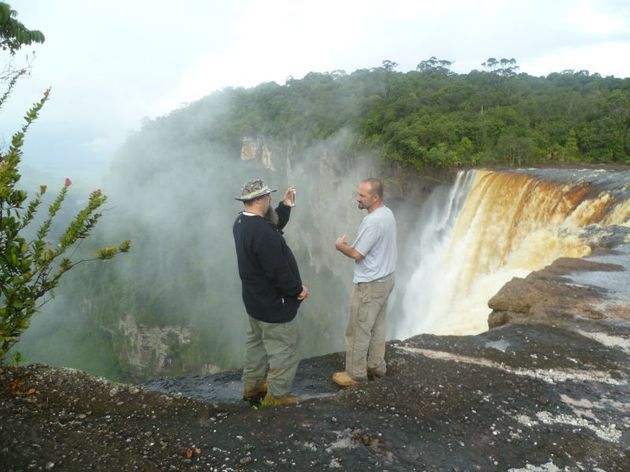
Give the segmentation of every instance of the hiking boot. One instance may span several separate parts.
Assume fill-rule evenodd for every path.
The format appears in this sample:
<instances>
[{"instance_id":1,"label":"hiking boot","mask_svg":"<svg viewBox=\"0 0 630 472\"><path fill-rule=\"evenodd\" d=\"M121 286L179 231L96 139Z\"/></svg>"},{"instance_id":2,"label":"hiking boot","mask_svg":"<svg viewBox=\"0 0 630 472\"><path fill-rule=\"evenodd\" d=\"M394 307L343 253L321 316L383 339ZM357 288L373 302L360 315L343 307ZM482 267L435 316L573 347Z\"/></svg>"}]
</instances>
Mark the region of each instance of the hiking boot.
<instances>
[{"instance_id":1,"label":"hiking boot","mask_svg":"<svg viewBox=\"0 0 630 472\"><path fill-rule=\"evenodd\" d=\"M348 387L353 386L358 384L359 382L348 375L344 370L343 372L335 372L332 377L333 382L337 385L341 387Z\"/></svg>"},{"instance_id":2,"label":"hiking boot","mask_svg":"<svg viewBox=\"0 0 630 472\"><path fill-rule=\"evenodd\" d=\"M271 391L267 391L265 396L261 403L264 406L292 405L299 403L299 397L295 396L290 396L290 395L279 397L274 397Z\"/></svg>"},{"instance_id":3,"label":"hiking boot","mask_svg":"<svg viewBox=\"0 0 630 472\"><path fill-rule=\"evenodd\" d=\"M244 388L243 399L245 401L254 402L259 400L267 393L268 389L267 382L264 380L252 386L247 386Z\"/></svg>"},{"instance_id":4,"label":"hiking boot","mask_svg":"<svg viewBox=\"0 0 630 472\"><path fill-rule=\"evenodd\" d=\"M367 376L369 380L377 380L385 376L385 371L379 370L376 368L369 368L368 366L367 371Z\"/></svg>"}]
</instances>

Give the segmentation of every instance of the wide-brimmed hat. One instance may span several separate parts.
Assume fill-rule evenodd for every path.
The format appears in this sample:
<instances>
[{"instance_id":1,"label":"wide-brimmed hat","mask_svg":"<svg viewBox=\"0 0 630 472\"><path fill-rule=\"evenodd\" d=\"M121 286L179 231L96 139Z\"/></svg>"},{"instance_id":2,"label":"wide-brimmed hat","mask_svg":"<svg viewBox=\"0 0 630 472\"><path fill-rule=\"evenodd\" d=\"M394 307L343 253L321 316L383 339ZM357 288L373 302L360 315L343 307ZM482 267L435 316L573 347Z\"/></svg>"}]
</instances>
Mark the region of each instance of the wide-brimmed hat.
<instances>
[{"instance_id":1,"label":"wide-brimmed hat","mask_svg":"<svg viewBox=\"0 0 630 472\"><path fill-rule=\"evenodd\" d=\"M243 186L241 191L241 195L235 198L236 200L243 201L249 201L254 199L258 197L266 195L277 191L271 189L260 179L256 179L248 182Z\"/></svg>"}]
</instances>

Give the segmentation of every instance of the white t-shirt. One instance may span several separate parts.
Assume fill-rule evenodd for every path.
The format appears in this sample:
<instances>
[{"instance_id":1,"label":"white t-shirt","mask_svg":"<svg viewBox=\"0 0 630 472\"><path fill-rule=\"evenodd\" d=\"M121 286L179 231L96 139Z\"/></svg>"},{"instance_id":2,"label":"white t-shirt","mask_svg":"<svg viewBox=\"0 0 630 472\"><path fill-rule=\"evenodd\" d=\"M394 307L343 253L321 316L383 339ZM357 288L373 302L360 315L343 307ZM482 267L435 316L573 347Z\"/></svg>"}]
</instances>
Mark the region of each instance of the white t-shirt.
<instances>
[{"instance_id":1,"label":"white t-shirt","mask_svg":"<svg viewBox=\"0 0 630 472\"><path fill-rule=\"evenodd\" d=\"M389 208L382 206L365 216L359 227L356 239L352 246L365 257L355 263L353 283L369 282L386 276L394 272L397 260L397 238L395 217Z\"/></svg>"}]
</instances>

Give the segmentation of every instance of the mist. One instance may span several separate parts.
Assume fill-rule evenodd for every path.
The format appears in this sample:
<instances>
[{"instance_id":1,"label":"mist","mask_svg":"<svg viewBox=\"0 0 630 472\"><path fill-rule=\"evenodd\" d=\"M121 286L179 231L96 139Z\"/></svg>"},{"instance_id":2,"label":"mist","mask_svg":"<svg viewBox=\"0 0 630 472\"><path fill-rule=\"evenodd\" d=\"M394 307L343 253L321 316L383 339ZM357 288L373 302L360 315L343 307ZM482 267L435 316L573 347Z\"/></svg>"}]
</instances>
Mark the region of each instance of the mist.
<instances>
[{"instance_id":1,"label":"mist","mask_svg":"<svg viewBox=\"0 0 630 472\"><path fill-rule=\"evenodd\" d=\"M157 373L174 375L237 368L242 364L247 318L244 310L231 227L243 204L235 199L245 181L260 177L278 192L273 194L274 207L289 185L297 186L297 205L283 234L296 256L303 281L311 293L298 312L302 358L343 350L353 263L334 249L334 240L344 233L351 241L365 212L358 210L354 195L359 180L379 174L379 164L370 156L349 154L346 150L352 135L343 130L330 139L296 152L294 146L261 135L256 138L257 153L266 152L270 159L241 160L241 142L227 144L211 136L232 105L226 94L215 94L182 110L146 123L141 131L131 136L115 155L110 173L104 178L103 189L109 199L92 241L79 248L76 256L85 257L97 246L109 245L131 238L132 250L110 262L84 264L73 270L59 286L56 298L44 306L17 347L28 361L76 367L107 377L139 379Z\"/></svg>"}]
</instances>

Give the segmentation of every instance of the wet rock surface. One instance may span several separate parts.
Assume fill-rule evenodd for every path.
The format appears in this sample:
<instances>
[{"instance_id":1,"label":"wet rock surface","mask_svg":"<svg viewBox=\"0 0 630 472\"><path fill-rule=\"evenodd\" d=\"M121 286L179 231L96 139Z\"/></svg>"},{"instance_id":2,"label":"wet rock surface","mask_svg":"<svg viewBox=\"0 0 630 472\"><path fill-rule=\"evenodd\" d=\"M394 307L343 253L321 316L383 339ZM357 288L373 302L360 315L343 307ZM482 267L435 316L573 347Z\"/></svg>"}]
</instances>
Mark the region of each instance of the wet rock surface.
<instances>
[{"instance_id":1,"label":"wet rock surface","mask_svg":"<svg viewBox=\"0 0 630 472\"><path fill-rule=\"evenodd\" d=\"M417 336L404 341L391 341L387 347L388 374L383 378L340 391L331 382L331 373L344 367L342 352L301 361L294 390L304 400L297 406L255 408L241 400L240 372L156 380L142 386L111 383L75 370L36 365L0 369L0 471L47 470L319 470L323 469L393 471L449 470L630 471L630 331L626 251L624 247L583 260L561 260L499 293L492 303L496 311L516 313L495 328L476 336Z\"/></svg>"},{"instance_id":2,"label":"wet rock surface","mask_svg":"<svg viewBox=\"0 0 630 472\"><path fill-rule=\"evenodd\" d=\"M589 257L583 258L561 258L541 271L533 272L525 278L515 278L508 282L487 304L493 310L488 319L490 329L514 321L520 320L558 323L561 320L580 318L621 320L630 321L630 244L623 244L609 250L599 250Z\"/></svg>"}]
</instances>

